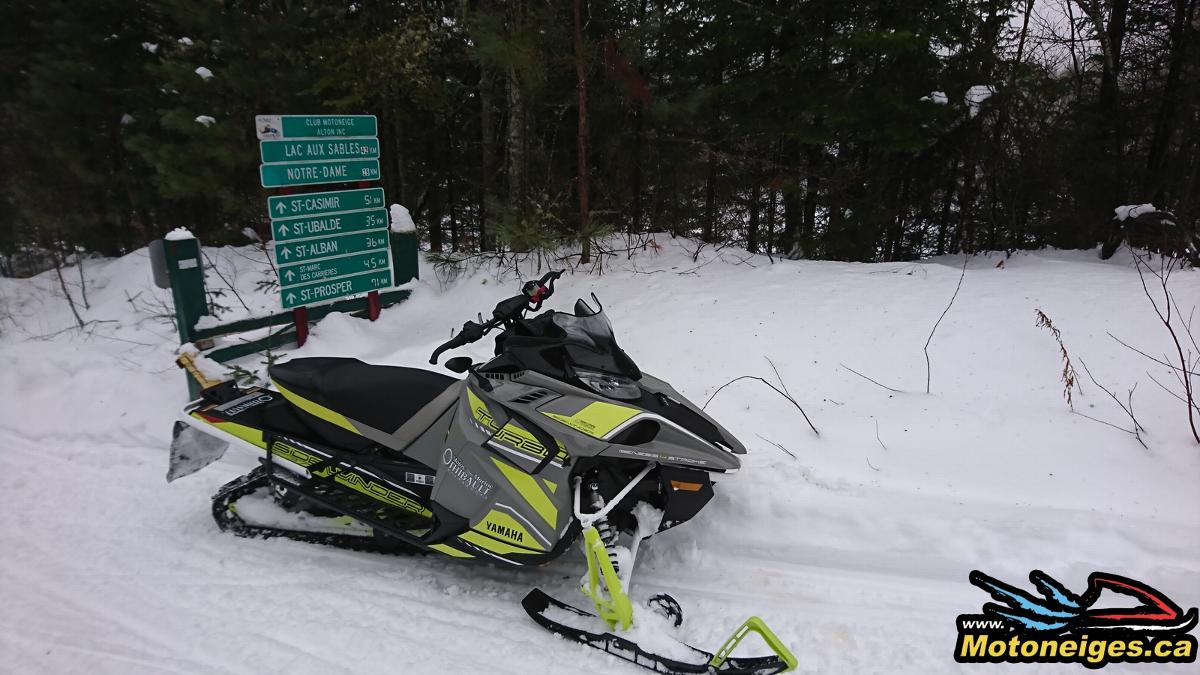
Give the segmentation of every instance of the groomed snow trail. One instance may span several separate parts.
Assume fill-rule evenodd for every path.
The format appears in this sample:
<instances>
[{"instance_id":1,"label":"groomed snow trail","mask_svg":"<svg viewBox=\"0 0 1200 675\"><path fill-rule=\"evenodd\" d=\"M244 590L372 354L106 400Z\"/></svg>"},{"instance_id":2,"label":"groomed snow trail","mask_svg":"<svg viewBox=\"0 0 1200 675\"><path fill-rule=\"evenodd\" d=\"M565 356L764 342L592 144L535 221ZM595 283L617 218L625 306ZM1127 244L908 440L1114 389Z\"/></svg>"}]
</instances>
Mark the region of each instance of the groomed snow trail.
<instances>
[{"instance_id":1,"label":"groomed snow trail","mask_svg":"<svg viewBox=\"0 0 1200 675\"><path fill-rule=\"evenodd\" d=\"M1124 574L1154 585L1186 608L1200 604L1200 451L1189 439L1183 406L1147 379L1172 382L1169 371L1118 345L1106 332L1156 355L1168 347L1128 259L1100 262L1087 252L1047 252L970 260L960 296L932 340L932 393L926 396L923 343L958 281L961 258L879 265L777 261L728 250L695 260L663 234L664 252L609 262L603 276L566 275L550 305L565 310L593 290L604 303L622 346L643 369L671 382L699 405L738 375L780 376L822 433L814 436L793 406L757 381L741 381L722 390L707 408L751 449L741 473L721 479L716 498L694 521L646 542L633 583L634 600L667 591L681 601L687 618L680 635L711 650L749 614L761 615L796 652L802 673L1062 672L1079 666L960 666L952 661L957 614L977 611L987 597L966 581L972 568L1023 586L1030 569L1043 569L1077 590L1094 569ZM172 365L174 329L152 314L166 294L153 288L144 250L121 259L90 263L88 331L61 331L73 321L52 276L0 281L0 298L14 318L0 326L0 496L0 673L525 673L534 672L637 673L641 670L544 632L525 617L518 601L532 585L579 605L582 556L574 551L545 568L520 571L432 559L347 552L287 541L243 540L218 532L209 515L209 497L221 484L250 468L250 458L236 454L169 487L163 480L172 419L187 400L182 376ZM452 329L514 292L517 283L479 274L443 286L427 268L411 300L372 323L335 314L316 326L308 345L286 356L351 355L373 363L420 365ZM1055 321L1072 356L1122 397L1137 382L1134 401L1149 451L1125 433L1070 413L1062 399L1057 345L1033 320L1039 307ZM251 248L208 251L252 308L270 307L273 299L252 290L264 275ZM1120 426L1128 422L1076 363L1084 386L1075 409ZM1187 307L1200 299L1200 272L1181 272L1173 279L1176 298ZM1189 672L1190 667L1111 665L1112 673ZM889 392L848 371L850 367L904 393ZM484 359L492 345L483 341L463 352Z\"/></svg>"}]
</instances>

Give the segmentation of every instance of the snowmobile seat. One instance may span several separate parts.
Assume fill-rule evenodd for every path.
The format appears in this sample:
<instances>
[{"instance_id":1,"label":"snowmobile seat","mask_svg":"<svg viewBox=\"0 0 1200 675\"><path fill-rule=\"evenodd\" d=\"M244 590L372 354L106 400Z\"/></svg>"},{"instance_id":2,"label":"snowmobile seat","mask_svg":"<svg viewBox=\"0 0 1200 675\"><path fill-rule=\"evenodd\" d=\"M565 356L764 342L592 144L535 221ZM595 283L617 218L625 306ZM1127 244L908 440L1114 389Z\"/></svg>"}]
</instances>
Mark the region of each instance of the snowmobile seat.
<instances>
[{"instance_id":1,"label":"snowmobile seat","mask_svg":"<svg viewBox=\"0 0 1200 675\"><path fill-rule=\"evenodd\" d=\"M352 358L312 357L295 359L269 368L270 378L277 386L290 394L289 399L298 398L385 432L392 433L431 401L457 381L453 377L417 368L373 365ZM301 405L295 405L299 414L318 435L336 447L351 450L360 450L373 444L361 436Z\"/></svg>"}]
</instances>

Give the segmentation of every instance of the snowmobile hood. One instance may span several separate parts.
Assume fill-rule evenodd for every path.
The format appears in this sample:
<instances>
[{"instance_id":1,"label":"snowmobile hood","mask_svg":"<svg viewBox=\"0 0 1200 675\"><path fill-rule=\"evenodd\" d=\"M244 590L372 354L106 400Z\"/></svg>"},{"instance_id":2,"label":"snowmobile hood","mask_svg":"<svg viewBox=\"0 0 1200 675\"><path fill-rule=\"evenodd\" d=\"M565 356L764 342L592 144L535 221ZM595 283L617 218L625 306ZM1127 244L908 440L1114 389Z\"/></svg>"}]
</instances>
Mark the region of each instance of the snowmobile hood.
<instances>
[{"instance_id":1,"label":"snowmobile hood","mask_svg":"<svg viewBox=\"0 0 1200 675\"><path fill-rule=\"evenodd\" d=\"M663 381L645 374L639 382L642 394L637 400L609 399L531 371L527 371L511 381L521 386L505 405L518 413L539 421L551 434L564 440L573 454L581 456L601 455L651 461L718 472L732 472L741 468L737 454L745 454L745 448L732 435Z\"/></svg>"}]
</instances>

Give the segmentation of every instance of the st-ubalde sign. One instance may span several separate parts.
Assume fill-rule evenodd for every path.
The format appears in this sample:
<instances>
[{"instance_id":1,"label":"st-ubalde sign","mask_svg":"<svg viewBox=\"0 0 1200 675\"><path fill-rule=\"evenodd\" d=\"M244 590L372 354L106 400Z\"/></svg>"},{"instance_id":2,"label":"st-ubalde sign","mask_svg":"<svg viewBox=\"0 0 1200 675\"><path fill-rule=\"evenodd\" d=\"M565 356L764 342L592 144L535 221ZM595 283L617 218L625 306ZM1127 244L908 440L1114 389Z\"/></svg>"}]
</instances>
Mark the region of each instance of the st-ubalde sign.
<instances>
[{"instance_id":1,"label":"st-ubalde sign","mask_svg":"<svg viewBox=\"0 0 1200 675\"><path fill-rule=\"evenodd\" d=\"M256 135L259 140L270 140L308 138L346 137L374 137L379 133L375 115L256 115L255 121Z\"/></svg>"},{"instance_id":2,"label":"st-ubalde sign","mask_svg":"<svg viewBox=\"0 0 1200 675\"><path fill-rule=\"evenodd\" d=\"M279 220L273 220L271 224L274 241L281 242L311 237L330 236L384 228L388 227L388 215L385 209L375 209Z\"/></svg>"}]
</instances>

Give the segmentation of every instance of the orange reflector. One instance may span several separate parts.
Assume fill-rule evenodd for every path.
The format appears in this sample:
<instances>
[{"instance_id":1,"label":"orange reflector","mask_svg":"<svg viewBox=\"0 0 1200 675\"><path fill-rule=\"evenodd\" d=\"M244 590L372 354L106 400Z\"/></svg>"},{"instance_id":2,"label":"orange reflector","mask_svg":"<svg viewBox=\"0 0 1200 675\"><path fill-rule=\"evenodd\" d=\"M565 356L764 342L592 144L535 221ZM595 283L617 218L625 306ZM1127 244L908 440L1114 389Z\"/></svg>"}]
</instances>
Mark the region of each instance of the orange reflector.
<instances>
[{"instance_id":1,"label":"orange reflector","mask_svg":"<svg viewBox=\"0 0 1200 675\"><path fill-rule=\"evenodd\" d=\"M672 480L670 482L672 488L676 490L680 490L692 492L698 492L704 485L700 483L687 482Z\"/></svg>"}]
</instances>

